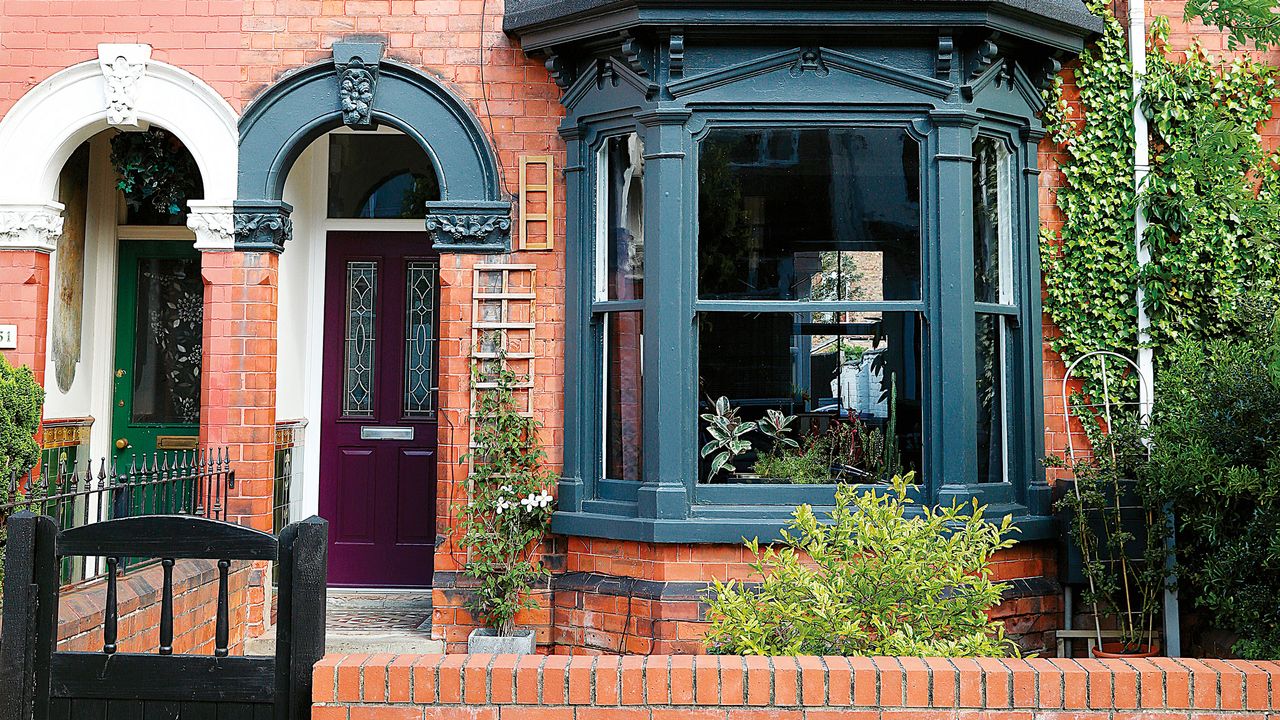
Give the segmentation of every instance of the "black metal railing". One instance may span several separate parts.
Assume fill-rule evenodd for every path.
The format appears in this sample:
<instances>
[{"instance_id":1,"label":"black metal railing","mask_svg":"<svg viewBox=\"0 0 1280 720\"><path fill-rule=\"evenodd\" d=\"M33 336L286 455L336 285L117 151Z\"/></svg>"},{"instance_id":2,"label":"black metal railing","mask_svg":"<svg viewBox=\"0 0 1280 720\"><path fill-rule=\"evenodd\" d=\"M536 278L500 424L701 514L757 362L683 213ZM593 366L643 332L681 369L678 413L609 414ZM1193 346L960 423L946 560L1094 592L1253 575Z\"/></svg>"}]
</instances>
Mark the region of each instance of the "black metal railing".
<instances>
[{"instance_id":1,"label":"black metal railing","mask_svg":"<svg viewBox=\"0 0 1280 720\"><path fill-rule=\"evenodd\" d=\"M162 452L134 456L126 469L104 458L97 463L87 462L82 469L60 461L56 468L38 467L23 473L12 474L7 480L8 500L0 505L0 523L14 513L24 510L52 517L62 531L102 521L130 517L164 515L186 515L225 520L227 492L235 486L235 475L226 450L221 448ZM63 583L93 578L102 571L94 562L80 567L63 567Z\"/></svg>"}]
</instances>

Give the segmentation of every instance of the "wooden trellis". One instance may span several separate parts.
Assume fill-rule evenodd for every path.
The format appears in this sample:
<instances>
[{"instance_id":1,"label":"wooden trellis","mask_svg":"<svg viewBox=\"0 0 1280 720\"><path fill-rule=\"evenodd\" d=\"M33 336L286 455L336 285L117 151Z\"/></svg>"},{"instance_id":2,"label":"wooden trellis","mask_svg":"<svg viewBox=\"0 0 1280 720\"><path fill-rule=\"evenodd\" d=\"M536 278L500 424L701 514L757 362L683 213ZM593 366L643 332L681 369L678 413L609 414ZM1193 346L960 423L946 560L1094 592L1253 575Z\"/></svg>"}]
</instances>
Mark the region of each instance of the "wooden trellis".
<instances>
[{"instance_id":1,"label":"wooden trellis","mask_svg":"<svg viewBox=\"0 0 1280 720\"><path fill-rule=\"evenodd\" d=\"M495 387L495 382L485 380L485 368L507 367L522 379L515 389L522 415L533 415L534 359L535 332L536 266L527 264L478 264L473 271L471 353L472 363L480 369L478 380L471 383L469 421L469 437L474 448L475 415L479 392Z\"/></svg>"}]
</instances>

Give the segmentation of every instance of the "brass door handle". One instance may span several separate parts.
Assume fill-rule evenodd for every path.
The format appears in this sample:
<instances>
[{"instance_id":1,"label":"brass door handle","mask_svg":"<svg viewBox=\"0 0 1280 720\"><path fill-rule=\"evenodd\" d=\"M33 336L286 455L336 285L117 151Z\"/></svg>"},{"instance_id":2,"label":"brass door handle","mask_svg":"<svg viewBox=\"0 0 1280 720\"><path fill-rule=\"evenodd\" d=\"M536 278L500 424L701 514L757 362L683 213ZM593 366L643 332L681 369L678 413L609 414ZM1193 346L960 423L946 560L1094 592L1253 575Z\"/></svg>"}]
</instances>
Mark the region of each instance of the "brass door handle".
<instances>
[{"instance_id":1,"label":"brass door handle","mask_svg":"<svg viewBox=\"0 0 1280 720\"><path fill-rule=\"evenodd\" d=\"M129 447L129 441L124 438L118 438L114 443L117 450L123 450Z\"/></svg>"}]
</instances>

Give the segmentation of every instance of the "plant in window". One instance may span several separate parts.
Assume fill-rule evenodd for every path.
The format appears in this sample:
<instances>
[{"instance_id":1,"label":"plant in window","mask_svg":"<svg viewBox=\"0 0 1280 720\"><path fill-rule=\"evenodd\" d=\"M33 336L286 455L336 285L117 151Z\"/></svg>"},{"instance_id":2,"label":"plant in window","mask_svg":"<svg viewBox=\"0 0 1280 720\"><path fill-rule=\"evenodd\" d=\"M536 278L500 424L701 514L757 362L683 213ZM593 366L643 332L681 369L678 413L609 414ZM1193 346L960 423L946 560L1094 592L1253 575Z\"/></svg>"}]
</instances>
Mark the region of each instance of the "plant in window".
<instances>
[{"instance_id":1,"label":"plant in window","mask_svg":"<svg viewBox=\"0 0 1280 720\"><path fill-rule=\"evenodd\" d=\"M180 215L184 210L184 202L200 191L200 171L193 158L177 138L160 128L153 127L146 131L120 133L111 138L111 161L118 177L117 187L124 193L126 202L131 212L153 212L162 217Z\"/></svg>"},{"instance_id":2,"label":"plant in window","mask_svg":"<svg viewBox=\"0 0 1280 720\"><path fill-rule=\"evenodd\" d=\"M1046 465L1071 470L1071 487L1055 507L1068 515L1070 537L1081 557L1083 573L1089 585L1082 597L1092 610L1099 649L1094 650L1098 656L1148 656L1156 654L1155 631L1161 612L1166 569L1165 518L1161 503L1142 492L1142 486L1134 483L1147 462L1147 432L1136 418L1118 418L1108 425L1102 417L1084 419L1092 455L1070 461L1058 458L1047 458ZM1118 642L1103 644L1101 636L1102 618L1111 618L1121 634Z\"/></svg>"},{"instance_id":3,"label":"plant in window","mask_svg":"<svg viewBox=\"0 0 1280 720\"><path fill-rule=\"evenodd\" d=\"M863 492L847 486L838 490L828 521L820 521L809 504L797 507L788 530L781 532L780 547L761 548L758 538L746 544L756 558L750 567L764 579L754 588L737 581L717 582L707 597L711 626L706 636L707 649L714 654L771 655L892 655L957 657L1017 655L1017 648L1005 637L1002 623L988 619L988 611L999 604L1006 585L991 581L991 557L1014 544L1010 517L995 525L984 518L985 507L978 504L940 508L924 506L909 515L911 476L894 478L891 493Z\"/></svg>"},{"instance_id":4,"label":"plant in window","mask_svg":"<svg viewBox=\"0 0 1280 720\"><path fill-rule=\"evenodd\" d=\"M15 368L0 353L0 586L3 582L5 544L7 532L5 524L12 505L22 499L22 489L17 483L17 477L36 466L39 459L39 446L34 437L41 419L41 410L44 400L44 390L36 381L31 369L24 366ZM0 605L4 601L0 593Z\"/></svg>"},{"instance_id":5,"label":"plant in window","mask_svg":"<svg viewBox=\"0 0 1280 720\"><path fill-rule=\"evenodd\" d=\"M757 422L743 421L739 415L737 408L733 407L727 397L721 397L713 402L713 412L700 415L707 424L705 429L712 439L701 448L701 458L706 458L713 455L708 479L712 480L723 470L728 469L731 473L735 471L734 460L753 449L752 442L746 437L758 428Z\"/></svg>"},{"instance_id":6,"label":"plant in window","mask_svg":"<svg viewBox=\"0 0 1280 720\"><path fill-rule=\"evenodd\" d=\"M804 439L803 444L797 442L794 447L778 448L760 457L754 465L755 472L761 477L784 480L796 484L824 484L832 481L832 467L828 459L827 445L825 436L811 435Z\"/></svg>"},{"instance_id":7,"label":"plant in window","mask_svg":"<svg viewBox=\"0 0 1280 720\"><path fill-rule=\"evenodd\" d=\"M543 466L545 455L536 438L541 424L519 412L516 399L521 380L510 368L499 366L473 370L473 383L478 387L472 452L462 458L473 462L470 480L470 500L460 517L461 545L469 551L464 573L479 583L469 607L491 632L476 631L468 644L475 651L485 644L484 637L510 638L516 635L515 616L521 611L537 605L530 591L549 576L538 558L539 547L548 529L552 511L551 476ZM533 630L519 635L527 645L499 645L503 651L533 651Z\"/></svg>"},{"instance_id":8,"label":"plant in window","mask_svg":"<svg viewBox=\"0 0 1280 720\"><path fill-rule=\"evenodd\" d=\"M797 449L801 446L797 441L789 436L792 430L791 426L797 418L793 415L786 415L775 409L767 409L765 417L757 423L759 430L773 442L772 451L776 453L791 447Z\"/></svg>"}]
</instances>

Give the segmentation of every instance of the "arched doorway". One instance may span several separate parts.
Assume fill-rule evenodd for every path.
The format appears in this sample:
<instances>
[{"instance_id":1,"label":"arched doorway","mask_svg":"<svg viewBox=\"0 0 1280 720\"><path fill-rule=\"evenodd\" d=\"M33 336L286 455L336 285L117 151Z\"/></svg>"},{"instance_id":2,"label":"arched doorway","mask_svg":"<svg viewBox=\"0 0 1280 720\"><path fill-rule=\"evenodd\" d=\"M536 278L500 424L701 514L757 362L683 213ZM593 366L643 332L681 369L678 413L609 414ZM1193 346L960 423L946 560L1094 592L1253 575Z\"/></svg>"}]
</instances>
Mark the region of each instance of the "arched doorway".
<instances>
[{"instance_id":1,"label":"arched doorway","mask_svg":"<svg viewBox=\"0 0 1280 720\"><path fill-rule=\"evenodd\" d=\"M157 437L172 436L178 446L190 446L200 422L201 337L204 302L200 250L231 250L231 204L234 197L237 156L236 114L224 98L193 74L151 58L149 45L99 45L99 58L61 70L26 93L0 121L0 162L16 170L0 177L0 250L23 252L33 280L2 288L4 296L20 300L18 360L34 367L46 386L45 419L81 425L80 457L113 457L127 466L129 453L157 450ZM157 175L184 181L151 204L119 191L120 167L156 149L175 163ZM153 320L165 332L140 339L139 329L147 331ZM153 163L137 161L134 170L154 170ZM170 371L182 376L178 387Z\"/></svg>"},{"instance_id":2,"label":"arched doorway","mask_svg":"<svg viewBox=\"0 0 1280 720\"><path fill-rule=\"evenodd\" d=\"M236 206L237 248L281 252L277 418L298 418L305 435L304 468L292 487L276 486L278 507L286 494L292 512L318 512L330 522L330 583L338 586L423 588L431 585L436 541L439 415L437 405L441 256L450 252L503 252L509 245L510 203L502 189L495 155L479 123L464 103L421 71L381 57L381 46L364 43L337 43L333 59L302 69L269 89L246 110L241 126L241 166Z\"/></svg>"},{"instance_id":3,"label":"arched doorway","mask_svg":"<svg viewBox=\"0 0 1280 720\"><path fill-rule=\"evenodd\" d=\"M277 417L306 419L309 473L296 474L289 487L277 486L300 514L316 512L330 521L330 584L335 586L424 588L431 585L436 540L437 410L439 315L439 256L422 226L425 203L438 197L439 187L431 161L412 138L386 127L376 131L333 130L311 142L290 171L283 196L292 208L293 236L281 263L280 304L281 333Z\"/></svg>"}]
</instances>

